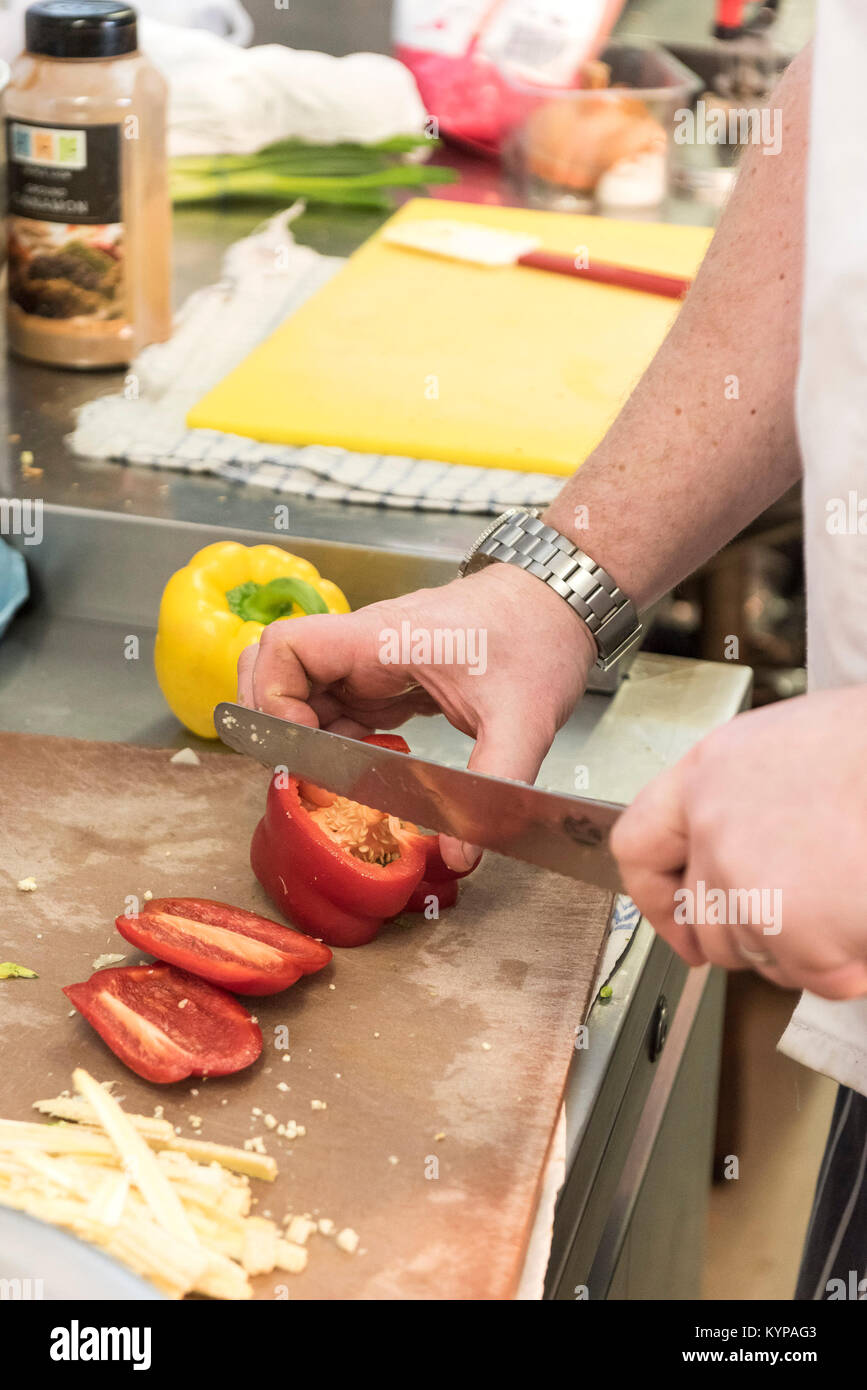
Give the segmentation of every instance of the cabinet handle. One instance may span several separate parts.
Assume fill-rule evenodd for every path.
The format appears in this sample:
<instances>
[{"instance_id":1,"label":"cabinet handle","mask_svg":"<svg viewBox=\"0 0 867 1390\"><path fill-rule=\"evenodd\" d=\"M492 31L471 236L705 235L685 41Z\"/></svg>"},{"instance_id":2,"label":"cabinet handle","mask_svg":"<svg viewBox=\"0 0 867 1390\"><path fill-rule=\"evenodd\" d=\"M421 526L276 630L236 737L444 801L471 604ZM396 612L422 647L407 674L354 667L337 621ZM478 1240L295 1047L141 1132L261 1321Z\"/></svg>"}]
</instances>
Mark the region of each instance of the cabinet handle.
<instances>
[{"instance_id":1,"label":"cabinet handle","mask_svg":"<svg viewBox=\"0 0 867 1390\"><path fill-rule=\"evenodd\" d=\"M649 1049L650 1061L655 1062L663 1051L668 1035L669 1027L669 1008L665 995L659 995L650 1028L649 1041Z\"/></svg>"}]
</instances>

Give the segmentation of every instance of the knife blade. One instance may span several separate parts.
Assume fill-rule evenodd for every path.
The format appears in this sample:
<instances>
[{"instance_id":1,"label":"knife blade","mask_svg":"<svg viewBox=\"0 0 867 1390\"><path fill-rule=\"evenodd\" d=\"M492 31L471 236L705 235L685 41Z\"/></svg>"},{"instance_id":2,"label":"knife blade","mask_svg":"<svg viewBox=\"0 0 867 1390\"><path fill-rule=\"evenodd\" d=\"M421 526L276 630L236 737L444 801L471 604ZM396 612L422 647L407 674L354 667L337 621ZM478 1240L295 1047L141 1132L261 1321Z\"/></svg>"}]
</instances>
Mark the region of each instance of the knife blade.
<instances>
[{"instance_id":1,"label":"knife blade","mask_svg":"<svg viewBox=\"0 0 867 1390\"><path fill-rule=\"evenodd\" d=\"M215 726L223 743L271 768L282 768L327 790L424 827L606 889L618 891L621 883L608 843L609 832L624 806L535 788L530 785L451 767L275 717L224 701L214 711Z\"/></svg>"}]
</instances>

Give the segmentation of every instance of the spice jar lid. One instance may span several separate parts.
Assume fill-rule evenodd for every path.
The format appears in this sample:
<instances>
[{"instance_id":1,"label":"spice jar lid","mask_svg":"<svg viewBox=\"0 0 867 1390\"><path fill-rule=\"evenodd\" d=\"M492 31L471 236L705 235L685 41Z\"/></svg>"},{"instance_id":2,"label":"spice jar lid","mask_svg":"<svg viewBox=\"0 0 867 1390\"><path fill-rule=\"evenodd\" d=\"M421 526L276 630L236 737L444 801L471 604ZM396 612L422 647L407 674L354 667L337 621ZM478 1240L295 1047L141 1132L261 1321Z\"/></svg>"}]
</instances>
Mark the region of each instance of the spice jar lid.
<instances>
[{"instance_id":1,"label":"spice jar lid","mask_svg":"<svg viewBox=\"0 0 867 1390\"><path fill-rule=\"evenodd\" d=\"M27 52L58 58L106 58L134 52L137 48L137 14L132 7L117 0L39 0L25 11L25 44Z\"/></svg>"}]
</instances>

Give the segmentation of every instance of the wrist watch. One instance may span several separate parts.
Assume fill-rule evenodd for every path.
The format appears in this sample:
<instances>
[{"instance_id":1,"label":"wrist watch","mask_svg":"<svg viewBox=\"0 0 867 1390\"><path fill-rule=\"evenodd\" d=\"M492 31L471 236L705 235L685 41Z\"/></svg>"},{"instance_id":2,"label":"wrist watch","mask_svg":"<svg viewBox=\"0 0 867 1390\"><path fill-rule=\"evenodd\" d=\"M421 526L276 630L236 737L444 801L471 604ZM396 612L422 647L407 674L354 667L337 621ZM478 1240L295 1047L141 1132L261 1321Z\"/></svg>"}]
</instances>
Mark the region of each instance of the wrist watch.
<instances>
[{"instance_id":1,"label":"wrist watch","mask_svg":"<svg viewBox=\"0 0 867 1390\"><path fill-rule=\"evenodd\" d=\"M564 599L590 631L598 651L597 668L606 672L639 641L644 630L633 603L621 590L611 575L564 535L541 521L538 509L513 508L498 516L479 536L461 563L459 573L463 578L497 561L516 566L535 576Z\"/></svg>"}]
</instances>

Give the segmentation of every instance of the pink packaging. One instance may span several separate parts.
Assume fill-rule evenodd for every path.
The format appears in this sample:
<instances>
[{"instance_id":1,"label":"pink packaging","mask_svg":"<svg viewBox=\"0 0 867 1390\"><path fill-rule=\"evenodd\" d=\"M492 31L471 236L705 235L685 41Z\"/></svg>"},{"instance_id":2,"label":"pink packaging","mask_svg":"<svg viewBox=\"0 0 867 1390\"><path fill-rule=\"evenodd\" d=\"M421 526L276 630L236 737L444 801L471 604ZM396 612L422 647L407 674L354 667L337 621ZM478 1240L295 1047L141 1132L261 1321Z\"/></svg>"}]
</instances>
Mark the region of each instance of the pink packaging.
<instances>
[{"instance_id":1,"label":"pink packaging","mask_svg":"<svg viewBox=\"0 0 867 1390\"><path fill-rule=\"evenodd\" d=\"M506 135L522 120L538 96L539 89L576 87L581 65L596 54L607 39L625 0L395 0L391 27L395 53L412 71L427 109L436 120L439 133L486 153L497 154Z\"/></svg>"}]
</instances>

